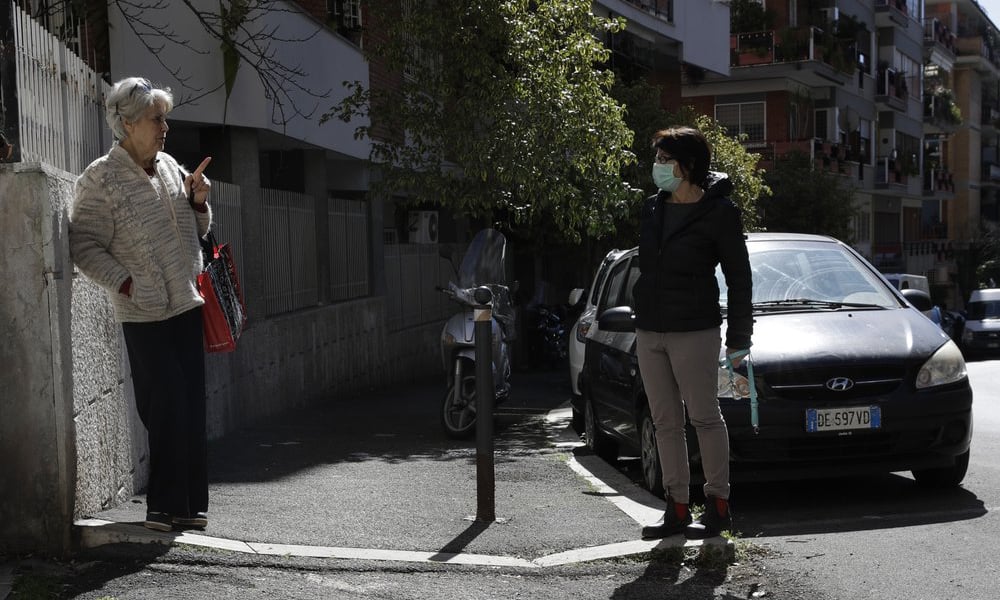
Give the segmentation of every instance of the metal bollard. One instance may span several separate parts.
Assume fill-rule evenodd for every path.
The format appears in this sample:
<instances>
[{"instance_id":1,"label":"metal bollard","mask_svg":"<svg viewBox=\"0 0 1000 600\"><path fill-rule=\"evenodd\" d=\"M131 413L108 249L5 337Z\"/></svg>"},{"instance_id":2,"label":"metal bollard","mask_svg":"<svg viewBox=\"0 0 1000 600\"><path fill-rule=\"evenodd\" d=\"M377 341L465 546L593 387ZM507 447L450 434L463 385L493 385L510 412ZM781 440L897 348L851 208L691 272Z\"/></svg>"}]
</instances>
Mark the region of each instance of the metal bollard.
<instances>
[{"instance_id":1,"label":"metal bollard","mask_svg":"<svg viewBox=\"0 0 1000 600\"><path fill-rule=\"evenodd\" d=\"M493 380L492 353L492 292L487 286L475 289L474 298L477 304L474 309L474 321L476 372L476 391L477 413L476 431L477 451L476 455L477 475L477 510L476 521L493 523L496 519L495 510L495 479L493 433L493 418L495 389Z\"/></svg>"}]
</instances>

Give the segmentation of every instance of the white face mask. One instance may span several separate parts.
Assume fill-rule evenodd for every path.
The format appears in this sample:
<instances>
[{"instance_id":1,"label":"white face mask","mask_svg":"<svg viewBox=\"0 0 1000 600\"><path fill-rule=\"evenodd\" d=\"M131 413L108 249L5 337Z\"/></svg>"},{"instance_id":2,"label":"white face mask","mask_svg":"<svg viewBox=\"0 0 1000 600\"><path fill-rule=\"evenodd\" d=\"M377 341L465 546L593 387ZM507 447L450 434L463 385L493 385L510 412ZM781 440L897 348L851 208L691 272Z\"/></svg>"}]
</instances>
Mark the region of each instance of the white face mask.
<instances>
[{"instance_id":1,"label":"white face mask","mask_svg":"<svg viewBox=\"0 0 1000 600\"><path fill-rule=\"evenodd\" d=\"M652 179L659 189L672 193L676 191L683 179L677 177L673 174L676 161L670 161L666 163L654 163L652 171Z\"/></svg>"}]
</instances>

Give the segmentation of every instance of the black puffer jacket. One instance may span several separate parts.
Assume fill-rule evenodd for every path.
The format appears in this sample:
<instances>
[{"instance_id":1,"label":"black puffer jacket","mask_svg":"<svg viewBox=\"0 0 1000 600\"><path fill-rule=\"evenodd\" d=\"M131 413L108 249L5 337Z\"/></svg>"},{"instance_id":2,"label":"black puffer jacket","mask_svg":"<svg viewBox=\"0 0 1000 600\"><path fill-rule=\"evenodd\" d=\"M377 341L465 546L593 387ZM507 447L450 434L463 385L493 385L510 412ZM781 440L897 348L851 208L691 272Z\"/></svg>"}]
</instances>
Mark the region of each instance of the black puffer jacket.
<instances>
[{"instance_id":1,"label":"black puffer jacket","mask_svg":"<svg viewBox=\"0 0 1000 600\"><path fill-rule=\"evenodd\" d=\"M706 192L686 220L661 243L663 204L671 197L668 192L661 191L647 200L642 215L638 256L641 274L633 290L637 328L659 332L695 331L719 326L722 321L715 267L720 263L728 289L728 304L726 346L735 349L750 348L753 322L751 301L752 281L740 210L728 197L733 185L725 174L711 172Z\"/></svg>"}]
</instances>

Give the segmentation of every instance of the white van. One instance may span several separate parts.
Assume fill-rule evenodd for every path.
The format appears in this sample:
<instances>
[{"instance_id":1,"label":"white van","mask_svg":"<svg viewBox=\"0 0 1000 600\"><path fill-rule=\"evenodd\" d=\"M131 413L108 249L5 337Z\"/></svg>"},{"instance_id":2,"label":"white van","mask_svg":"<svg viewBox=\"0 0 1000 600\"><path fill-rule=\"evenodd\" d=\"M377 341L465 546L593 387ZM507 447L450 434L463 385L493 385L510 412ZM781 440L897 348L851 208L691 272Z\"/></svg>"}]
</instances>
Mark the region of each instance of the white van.
<instances>
[{"instance_id":1,"label":"white van","mask_svg":"<svg viewBox=\"0 0 1000 600\"><path fill-rule=\"evenodd\" d=\"M929 283L927 277L919 275L891 273L883 276L895 287L900 290L907 289L918 289L930 295Z\"/></svg>"},{"instance_id":2,"label":"white van","mask_svg":"<svg viewBox=\"0 0 1000 600\"><path fill-rule=\"evenodd\" d=\"M1000 350L1000 288L975 290L971 293L966 309L966 319L961 339L963 350L970 352L979 352Z\"/></svg>"}]
</instances>

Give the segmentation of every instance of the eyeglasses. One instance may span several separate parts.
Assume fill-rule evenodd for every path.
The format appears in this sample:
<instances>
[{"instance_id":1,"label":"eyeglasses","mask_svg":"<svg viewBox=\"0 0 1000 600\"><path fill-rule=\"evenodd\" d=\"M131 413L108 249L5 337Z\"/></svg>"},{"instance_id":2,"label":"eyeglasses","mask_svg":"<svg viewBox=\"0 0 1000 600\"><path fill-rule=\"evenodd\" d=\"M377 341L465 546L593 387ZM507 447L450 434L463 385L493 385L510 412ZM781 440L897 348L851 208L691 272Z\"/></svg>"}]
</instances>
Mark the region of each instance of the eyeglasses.
<instances>
[{"instance_id":1,"label":"eyeglasses","mask_svg":"<svg viewBox=\"0 0 1000 600\"><path fill-rule=\"evenodd\" d=\"M142 90L144 94L149 94L152 90L152 85L147 79L141 79L133 85L127 97L130 98L135 94L137 90ZM115 109L116 115L120 115L119 108L119 104L115 103Z\"/></svg>"}]
</instances>

